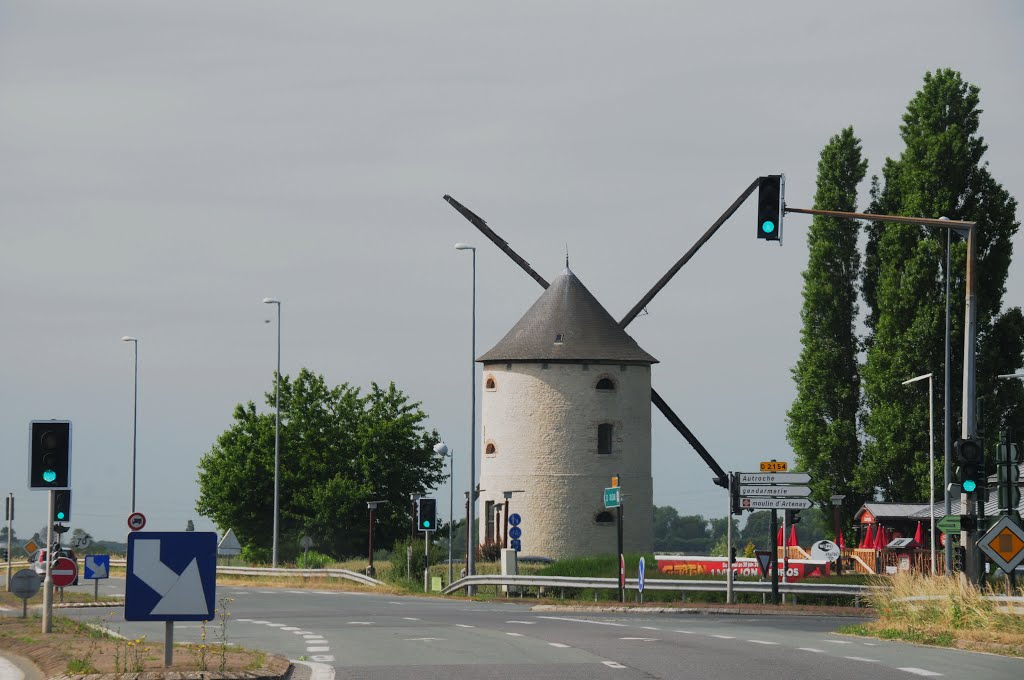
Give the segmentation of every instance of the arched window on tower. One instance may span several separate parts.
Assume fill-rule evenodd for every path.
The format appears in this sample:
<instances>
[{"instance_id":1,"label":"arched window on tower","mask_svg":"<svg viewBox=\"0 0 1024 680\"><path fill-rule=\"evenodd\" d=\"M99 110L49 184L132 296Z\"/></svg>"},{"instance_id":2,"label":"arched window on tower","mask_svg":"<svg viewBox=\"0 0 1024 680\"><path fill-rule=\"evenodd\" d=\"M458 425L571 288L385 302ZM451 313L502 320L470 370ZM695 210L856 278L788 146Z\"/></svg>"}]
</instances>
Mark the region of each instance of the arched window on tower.
<instances>
[{"instance_id":1,"label":"arched window on tower","mask_svg":"<svg viewBox=\"0 0 1024 680\"><path fill-rule=\"evenodd\" d=\"M598 454L612 454L612 443L614 431L614 426L610 423L602 423L598 425Z\"/></svg>"},{"instance_id":2,"label":"arched window on tower","mask_svg":"<svg viewBox=\"0 0 1024 680\"><path fill-rule=\"evenodd\" d=\"M496 382L493 376L488 376L485 382L485 390L492 391L496 390Z\"/></svg>"},{"instance_id":3,"label":"arched window on tower","mask_svg":"<svg viewBox=\"0 0 1024 680\"><path fill-rule=\"evenodd\" d=\"M496 454L496 448L494 443L488 442L485 447L485 455L492 456Z\"/></svg>"},{"instance_id":4,"label":"arched window on tower","mask_svg":"<svg viewBox=\"0 0 1024 680\"><path fill-rule=\"evenodd\" d=\"M594 520L597 524L606 525L615 523L615 519L612 513L606 510L596 513Z\"/></svg>"},{"instance_id":5,"label":"arched window on tower","mask_svg":"<svg viewBox=\"0 0 1024 680\"><path fill-rule=\"evenodd\" d=\"M602 377L596 384L595 388L600 391L615 391L615 383L611 379L606 377Z\"/></svg>"}]
</instances>

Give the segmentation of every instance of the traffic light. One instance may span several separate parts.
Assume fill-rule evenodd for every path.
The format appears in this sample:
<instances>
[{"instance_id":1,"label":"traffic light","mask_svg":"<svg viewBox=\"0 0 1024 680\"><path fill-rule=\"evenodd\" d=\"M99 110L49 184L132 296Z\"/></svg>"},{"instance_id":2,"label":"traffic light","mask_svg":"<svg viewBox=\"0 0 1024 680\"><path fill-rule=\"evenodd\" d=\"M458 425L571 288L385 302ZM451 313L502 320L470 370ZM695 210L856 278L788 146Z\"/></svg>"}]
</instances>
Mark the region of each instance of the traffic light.
<instances>
[{"instance_id":1,"label":"traffic light","mask_svg":"<svg viewBox=\"0 0 1024 680\"><path fill-rule=\"evenodd\" d=\"M731 513L734 515L741 515L744 514L740 504L739 481L738 483L739 478L737 473L730 473L730 481L729 485L731 506Z\"/></svg>"},{"instance_id":2,"label":"traffic light","mask_svg":"<svg viewBox=\"0 0 1024 680\"><path fill-rule=\"evenodd\" d=\"M781 240L783 218L784 212L784 175L771 175L759 178L759 185L757 219L757 238L773 241Z\"/></svg>"},{"instance_id":3,"label":"traffic light","mask_svg":"<svg viewBox=\"0 0 1024 680\"><path fill-rule=\"evenodd\" d=\"M1021 497L1019 485L1020 474L1019 465L1021 461L1021 453L1017 444L1004 441L998 445L997 456L998 509L1001 514L1013 516L1015 520Z\"/></svg>"},{"instance_id":4,"label":"traffic light","mask_svg":"<svg viewBox=\"0 0 1024 680\"><path fill-rule=\"evenodd\" d=\"M800 509L785 509L786 517L786 521L788 525L793 525L800 522L800 516L799 518Z\"/></svg>"},{"instance_id":5,"label":"traffic light","mask_svg":"<svg viewBox=\"0 0 1024 680\"><path fill-rule=\"evenodd\" d=\"M435 531L437 527L436 512L436 499L430 498L419 498L419 527L420 531Z\"/></svg>"},{"instance_id":6,"label":"traffic light","mask_svg":"<svg viewBox=\"0 0 1024 680\"><path fill-rule=\"evenodd\" d=\"M954 457L957 463L956 476L957 480L961 485L964 493L975 493L979 485L984 485L984 471L982 449L980 442L972 439L962 439L954 442Z\"/></svg>"},{"instance_id":7,"label":"traffic light","mask_svg":"<svg viewBox=\"0 0 1024 680\"><path fill-rule=\"evenodd\" d=\"M70 484L71 421L31 421L30 426L30 443L29 488L34 489L68 489Z\"/></svg>"},{"instance_id":8,"label":"traffic light","mask_svg":"<svg viewBox=\"0 0 1024 680\"><path fill-rule=\"evenodd\" d=\"M63 489L54 491L54 500L52 522L67 522L70 520L71 500L71 489Z\"/></svg>"}]
</instances>

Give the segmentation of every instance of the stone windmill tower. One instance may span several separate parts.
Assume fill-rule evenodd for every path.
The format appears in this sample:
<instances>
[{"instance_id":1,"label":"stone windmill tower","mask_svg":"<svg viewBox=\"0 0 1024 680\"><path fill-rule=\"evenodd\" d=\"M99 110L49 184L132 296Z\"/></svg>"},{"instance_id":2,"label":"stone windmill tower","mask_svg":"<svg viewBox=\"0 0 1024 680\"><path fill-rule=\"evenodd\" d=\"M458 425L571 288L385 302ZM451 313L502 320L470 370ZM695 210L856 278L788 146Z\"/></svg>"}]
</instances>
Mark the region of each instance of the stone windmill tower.
<instances>
[{"instance_id":1,"label":"stone windmill tower","mask_svg":"<svg viewBox=\"0 0 1024 680\"><path fill-rule=\"evenodd\" d=\"M483 365L480 519L480 541L499 540L505 519L500 515L505 492L523 490L513 496L511 511L522 515L522 549L524 554L557 558L614 553L616 546L615 513L604 510L602 493L612 475L619 474L624 497L624 549L633 552L653 549L653 498L651 468L651 365L658 360L639 347L567 267L507 334L477 361Z\"/></svg>"}]
</instances>

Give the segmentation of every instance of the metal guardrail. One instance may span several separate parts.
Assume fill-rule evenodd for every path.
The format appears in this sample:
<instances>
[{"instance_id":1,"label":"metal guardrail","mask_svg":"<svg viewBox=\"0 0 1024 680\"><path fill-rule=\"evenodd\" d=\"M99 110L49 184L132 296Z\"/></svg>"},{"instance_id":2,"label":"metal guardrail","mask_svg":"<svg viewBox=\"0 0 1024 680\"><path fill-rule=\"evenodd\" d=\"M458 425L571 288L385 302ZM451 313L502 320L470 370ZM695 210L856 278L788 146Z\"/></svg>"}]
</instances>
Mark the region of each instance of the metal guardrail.
<instances>
[{"instance_id":1,"label":"metal guardrail","mask_svg":"<svg viewBox=\"0 0 1024 680\"><path fill-rule=\"evenodd\" d=\"M376 587L385 584L381 581L360 573L345 569L313 569L279 568L240 567L217 565L217 574L236 575L296 576L330 578L340 578L350 580L361 584ZM111 566L126 566L127 560L110 560Z\"/></svg>"},{"instance_id":2,"label":"metal guardrail","mask_svg":"<svg viewBox=\"0 0 1024 680\"><path fill-rule=\"evenodd\" d=\"M475 575L461 578L442 590L442 594L449 594L471 586L514 586L527 587L591 589L618 589L618 579L613 578L507 575ZM859 597L871 591L875 586L844 584L779 583L779 593L799 595L829 595ZM645 579L644 589L654 591L685 591L726 592L726 581ZM733 581L734 592L755 593L771 593L771 582ZM637 590L638 579L626 579L626 589Z\"/></svg>"}]
</instances>

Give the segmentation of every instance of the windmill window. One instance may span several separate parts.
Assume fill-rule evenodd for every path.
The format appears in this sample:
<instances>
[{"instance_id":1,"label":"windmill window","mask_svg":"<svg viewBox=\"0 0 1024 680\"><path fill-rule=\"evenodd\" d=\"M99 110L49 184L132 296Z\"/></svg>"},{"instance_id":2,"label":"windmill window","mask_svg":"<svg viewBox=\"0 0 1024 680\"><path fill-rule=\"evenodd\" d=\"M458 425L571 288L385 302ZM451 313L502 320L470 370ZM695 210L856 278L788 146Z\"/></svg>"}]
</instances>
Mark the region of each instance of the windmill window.
<instances>
[{"instance_id":1,"label":"windmill window","mask_svg":"<svg viewBox=\"0 0 1024 680\"><path fill-rule=\"evenodd\" d=\"M613 424L607 423L598 424L598 454L612 454L612 443L614 428Z\"/></svg>"},{"instance_id":2,"label":"windmill window","mask_svg":"<svg viewBox=\"0 0 1024 680\"><path fill-rule=\"evenodd\" d=\"M493 392L496 388L496 382L493 376L488 376L485 383L485 389Z\"/></svg>"},{"instance_id":3,"label":"windmill window","mask_svg":"<svg viewBox=\"0 0 1024 680\"><path fill-rule=\"evenodd\" d=\"M555 337L555 341L554 339L555 344L562 344L563 342L563 335L562 333L558 333Z\"/></svg>"},{"instance_id":4,"label":"windmill window","mask_svg":"<svg viewBox=\"0 0 1024 680\"><path fill-rule=\"evenodd\" d=\"M496 455L496 446L492 443L487 443L485 447L485 454L491 456Z\"/></svg>"},{"instance_id":5,"label":"windmill window","mask_svg":"<svg viewBox=\"0 0 1024 680\"><path fill-rule=\"evenodd\" d=\"M595 386L597 390L606 391L615 391L615 384L610 378L604 377L599 380Z\"/></svg>"},{"instance_id":6,"label":"windmill window","mask_svg":"<svg viewBox=\"0 0 1024 680\"><path fill-rule=\"evenodd\" d=\"M615 519L612 513L606 510L597 513L594 518L596 523L606 525L615 523Z\"/></svg>"}]
</instances>

